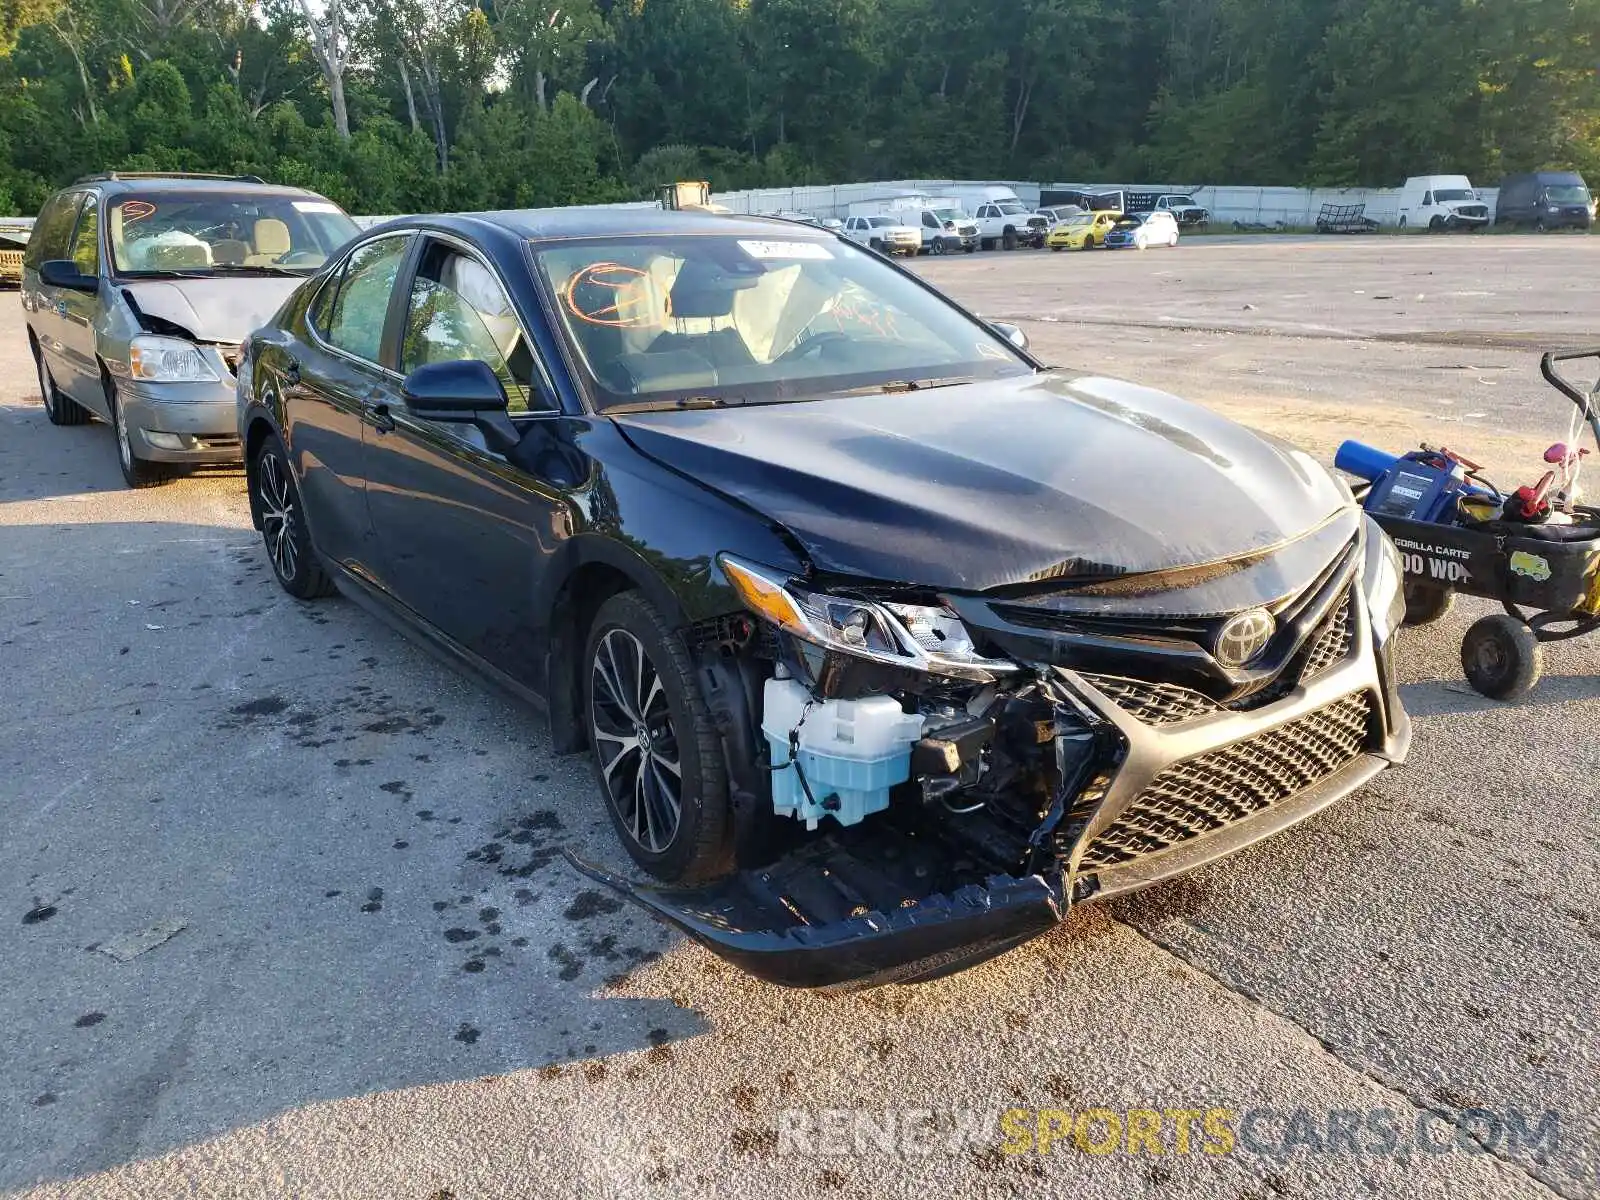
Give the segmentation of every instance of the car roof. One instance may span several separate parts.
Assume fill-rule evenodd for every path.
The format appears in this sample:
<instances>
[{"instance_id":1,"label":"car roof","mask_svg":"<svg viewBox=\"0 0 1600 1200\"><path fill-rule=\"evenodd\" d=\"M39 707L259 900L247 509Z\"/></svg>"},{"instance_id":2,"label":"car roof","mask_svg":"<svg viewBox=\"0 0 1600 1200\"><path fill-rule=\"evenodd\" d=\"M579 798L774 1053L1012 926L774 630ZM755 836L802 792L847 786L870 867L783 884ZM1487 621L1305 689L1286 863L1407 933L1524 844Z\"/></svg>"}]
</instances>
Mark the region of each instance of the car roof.
<instances>
[{"instance_id":1,"label":"car roof","mask_svg":"<svg viewBox=\"0 0 1600 1200\"><path fill-rule=\"evenodd\" d=\"M79 179L71 188L95 188L105 195L118 195L132 192L145 193L177 194L192 192L213 195L220 193L267 196L291 196L324 199L320 194L301 188L233 177L119 176L114 174L105 176L92 176Z\"/></svg>"},{"instance_id":2,"label":"car roof","mask_svg":"<svg viewBox=\"0 0 1600 1200\"><path fill-rule=\"evenodd\" d=\"M760 238L780 233L785 240L810 239L826 242L835 241L834 234L819 228L777 218L649 208L628 209L574 208L566 209L532 209L431 215L401 218L373 227L369 232L402 228L428 228L470 237L494 230L530 240L557 240L567 238L701 234Z\"/></svg>"}]
</instances>

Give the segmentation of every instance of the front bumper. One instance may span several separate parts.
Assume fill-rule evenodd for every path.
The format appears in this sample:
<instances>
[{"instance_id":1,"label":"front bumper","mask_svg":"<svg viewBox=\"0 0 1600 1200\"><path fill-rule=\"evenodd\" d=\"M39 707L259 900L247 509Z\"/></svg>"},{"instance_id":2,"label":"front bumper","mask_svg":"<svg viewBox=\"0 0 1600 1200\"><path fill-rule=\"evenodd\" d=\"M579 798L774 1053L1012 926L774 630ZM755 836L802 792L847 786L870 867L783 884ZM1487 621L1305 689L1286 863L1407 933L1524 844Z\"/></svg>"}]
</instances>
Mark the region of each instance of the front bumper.
<instances>
[{"instance_id":1,"label":"front bumper","mask_svg":"<svg viewBox=\"0 0 1600 1200\"><path fill-rule=\"evenodd\" d=\"M233 378L215 382L158 384L119 379L116 393L126 415L134 451L139 458L154 461L197 464L233 464L242 461Z\"/></svg>"},{"instance_id":2,"label":"front bumper","mask_svg":"<svg viewBox=\"0 0 1600 1200\"><path fill-rule=\"evenodd\" d=\"M1181 689L1148 684L1142 700L1114 679L1052 666L1037 678L1058 699L1056 711L1081 713L1121 748L1116 756L1059 781L1052 809L1035 834L1045 865L1011 874L960 868L965 827L910 806L889 809L886 819L826 833L774 863L690 891L637 885L573 858L574 865L745 970L776 985L845 990L938 978L1000 954L1062 921L1074 903L1132 892L1216 861L1288 827L1352 792L1407 754L1412 728L1394 689L1390 664L1376 650L1358 584L1331 608L1344 605L1338 653L1309 642L1301 681L1262 707L1237 712ZM1057 759L1066 763L1066 743L1083 728L1058 721L1053 730Z\"/></svg>"}]
</instances>

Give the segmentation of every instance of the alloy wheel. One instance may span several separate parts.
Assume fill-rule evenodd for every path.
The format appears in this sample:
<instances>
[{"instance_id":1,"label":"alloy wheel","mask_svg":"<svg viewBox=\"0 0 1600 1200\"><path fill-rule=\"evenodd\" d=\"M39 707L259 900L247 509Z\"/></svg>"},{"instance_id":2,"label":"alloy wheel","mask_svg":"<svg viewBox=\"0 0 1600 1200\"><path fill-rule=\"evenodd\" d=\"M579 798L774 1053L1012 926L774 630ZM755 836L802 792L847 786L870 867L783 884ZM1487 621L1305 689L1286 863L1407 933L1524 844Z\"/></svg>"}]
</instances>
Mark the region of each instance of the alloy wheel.
<instances>
[{"instance_id":1,"label":"alloy wheel","mask_svg":"<svg viewBox=\"0 0 1600 1200\"><path fill-rule=\"evenodd\" d=\"M626 629L612 628L595 643L591 672L590 732L608 794L625 830L642 848L654 855L670 847L679 828L682 799L682 765L678 740L662 680L640 640Z\"/></svg>"},{"instance_id":2,"label":"alloy wheel","mask_svg":"<svg viewBox=\"0 0 1600 1200\"><path fill-rule=\"evenodd\" d=\"M281 579L286 581L295 579L299 566L299 553L296 543L296 514L295 496L289 481L286 468L275 453L264 454L260 463L258 490L261 512L263 536L275 570Z\"/></svg>"}]
</instances>

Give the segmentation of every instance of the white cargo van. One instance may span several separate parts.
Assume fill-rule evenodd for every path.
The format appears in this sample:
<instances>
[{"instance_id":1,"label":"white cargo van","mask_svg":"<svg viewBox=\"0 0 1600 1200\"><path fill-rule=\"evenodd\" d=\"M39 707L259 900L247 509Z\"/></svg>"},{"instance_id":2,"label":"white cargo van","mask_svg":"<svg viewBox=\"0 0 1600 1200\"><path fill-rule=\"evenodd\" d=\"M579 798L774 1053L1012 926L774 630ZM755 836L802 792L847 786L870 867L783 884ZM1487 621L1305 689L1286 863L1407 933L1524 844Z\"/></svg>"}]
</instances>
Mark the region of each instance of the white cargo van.
<instances>
[{"instance_id":1,"label":"white cargo van","mask_svg":"<svg viewBox=\"0 0 1600 1200\"><path fill-rule=\"evenodd\" d=\"M919 193L915 193L852 203L847 210L851 216L890 215L906 225L917 227L921 234L921 254L942 254L962 250L970 252L977 248L979 238L977 226L973 219L962 212L958 201L950 198L935 198Z\"/></svg>"},{"instance_id":2,"label":"white cargo van","mask_svg":"<svg viewBox=\"0 0 1600 1200\"><path fill-rule=\"evenodd\" d=\"M1398 206L1397 226L1402 229L1417 228L1433 230L1484 228L1489 222L1489 206L1480 198L1465 175L1426 175L1408 178L1402 188Z\"/></svg>"}]
</instances>

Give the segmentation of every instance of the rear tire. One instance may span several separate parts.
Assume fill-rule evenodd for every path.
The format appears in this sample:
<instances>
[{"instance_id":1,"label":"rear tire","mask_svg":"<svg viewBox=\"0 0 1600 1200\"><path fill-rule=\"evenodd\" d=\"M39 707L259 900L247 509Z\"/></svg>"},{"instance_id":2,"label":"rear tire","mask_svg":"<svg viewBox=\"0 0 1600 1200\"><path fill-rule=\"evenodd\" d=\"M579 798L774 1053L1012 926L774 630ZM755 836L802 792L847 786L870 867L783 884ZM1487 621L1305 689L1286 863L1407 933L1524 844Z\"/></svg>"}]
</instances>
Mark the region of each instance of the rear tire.
<instances>
[{"instance_id":1,"label":"rear tire","mask_svg":"<svg viewBox=\"0 0 1600 1200\"><path fill-rule=\"evenodd\" d=\"M310 600L333 595L336 589L313 547L305 517L304 506L283 445L276 435L268 436L258 451L252 473L264 544L275 576L283 589L297 599Z\"/></svg>"},{"instance_id":2,"label":"rear tire","mask_svg":"<svg viewBox=\"0 0 1600 1200\"><path fill-rule=\"evenodd\" d=\"M1464 672L1470 685L1483 696L1499 700L1513 700L1525 695L1533 688L1542 671L1542 651L1533 631L1522 621L1503 613L1483 617L1470 627L1462 643L1461 656Z\"/></svg>"},{"instance_id":3,"label":"rear tire","mask_svg":"<svg viewBox=\"0 0 1600 1200\"><path fill-rule=\"evenodd\" d=\"M1398 218L1397 228L1403 231L1407 228L1407 220L1406 216L1402 215Z\"/></svg>"},{"instance_id":4,"label":"rear tire","mask_svg":"<svg viewBox=\"0 0 1600 1200\"><path fill-rule=\"evenodd\" d=\"M35 359L41 396L47 417L51 424L59 426L78 426L88 423L91 418L89 411L68 397L55 386L47 364L38 345L30 339L30 345Z\"/></svg>"},{"instance_id":5,"label":"rear tire","mask_svg":"<svg viewBox=\"0 0 1600 1200\"><path fill-rule=\"evenodd\" d=\"M1404 585L1405 613L1403 625L1411 627L1427 625L1438 621L1450 612L1454 605L1455 592L1448 588L1419 583L1414 584L1408 581Z\"/></svg>"},{"instance_id":6,"label":"rear tire","mask_svg":"<svg viewBox=\"0 0 1600 1200\"><path fill-rule=\"evenodd\" d=\"M731 868L729 787L720 739L701 694L686 646L666 620L636 592L625 592L609 598L594 616L584 656L583 707L596 775L616 832L636 864L656 877L673 883L701 883Z\"/></svg>"},{"instance_id":7,"label":"rear tire","mask_svg":"<svg viewBox=\"0 0 1600 1200\"><path fill-rule=\"evenodd\" d=\"M133 451L131 431L127 423L125 410L119 401L115 384L107 377L103 382L118 454L118 463L125 481L130 488L141 489L162 485L172 480L178 473L178 467L172 464L148 460L138 457Z\"/></svg>"}]
</instances>

